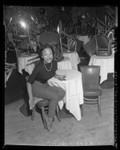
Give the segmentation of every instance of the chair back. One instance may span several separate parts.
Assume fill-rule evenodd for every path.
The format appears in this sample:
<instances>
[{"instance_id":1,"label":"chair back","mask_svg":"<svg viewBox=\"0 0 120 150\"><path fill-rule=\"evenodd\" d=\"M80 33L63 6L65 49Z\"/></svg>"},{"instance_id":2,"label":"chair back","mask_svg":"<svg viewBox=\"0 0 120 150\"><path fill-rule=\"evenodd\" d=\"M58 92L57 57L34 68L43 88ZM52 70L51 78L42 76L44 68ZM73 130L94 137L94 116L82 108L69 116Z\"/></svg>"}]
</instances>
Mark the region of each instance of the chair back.
<instances>
[{"instance_id":1,"label":"chair back","mask_svg":"<svg viewBox=\"0 0 120 150\"><path fill-rule=\"evenodd\" d=\"M13 69L16 69L16 65L14 64L9 63L5 63L5 88L7 85L6 84L12 73Z\"/></svg>"},{"instance_id":2,"label":"chair back","mask_svg":"<svg viewBox=\"0 0 120 150\"><path fill-rule=\"evenodd\" d=\"M83 87L87 85L99 85L99 80L100 70L100 66L81 66L80 69L81 69L82 77Z\"/></svg>"},{"instance_id":3,"label":"chair back","mask_svg":"<svg viewBox=\"0 0 120 150\"><path fill-rule=\"evenodd\" d=\"M45 43L49 44L58 43L59 41L59 37L58 33L50 32L42 32L44 33L40 34L39 38L39 42L42 44L47 44Z\"/></svg>"},{"instance_id":4,"label":"chair back","mask_svg":"<svg viewBox=\"0 0 120 150\"><path fill-rule=\"evenodd\" d=\"M77 40L74 36L73 38L73 35L69 35L67 34L63 31L62 30L61 39L61 43L63 51L76 51L77 49L76 50L77 46Z\"/></svg>"},{"instance_id":5,"label":"chair back","mask_svg":"<svg viewBox=\"0 0 120 150\"><path fill-rule=\"evenodd\" d=\"M89 56L91 56L95 54L96 52L96 40L97 39L93 38L85 44L83 46L84 49Z\"/></svg>"},{"instance_id":6,"label":"chair back","mask_svg":"<svg viewBox=\"0 0 120 150\"><path fill-rule=\"evenodd\" d=\"M43 47L41 46L45 44L50 44L53 48L55 53L55 57L59 56L60 51L59 48L60 44L59 46L59 34L54 32L44 32L42 33L36 37L37 43L39 47Z\"/></svg>"},{"instance_id":7,"label":"chair back","mask_svg":"<svg viewBox=\"0 0 120 150\"><path fill-rule=\"evenodd\" d=\"M76 45L76 51L79 52L80 52L82 47L83 47L83 44L84 42L77 39L76 40L77 44Z\"/></svg>"},{"instance_id":8,"label":"chair back","mask_svg":"<svg viewBox=\"0 0 120 150\"><path fill-rule=\"evenodd\" d=\"M96 38L96 55L99 56L110 56L112 53L111 47L111 43L109 39L104 35L98 35Z\"/></svg>"}]
</instances>

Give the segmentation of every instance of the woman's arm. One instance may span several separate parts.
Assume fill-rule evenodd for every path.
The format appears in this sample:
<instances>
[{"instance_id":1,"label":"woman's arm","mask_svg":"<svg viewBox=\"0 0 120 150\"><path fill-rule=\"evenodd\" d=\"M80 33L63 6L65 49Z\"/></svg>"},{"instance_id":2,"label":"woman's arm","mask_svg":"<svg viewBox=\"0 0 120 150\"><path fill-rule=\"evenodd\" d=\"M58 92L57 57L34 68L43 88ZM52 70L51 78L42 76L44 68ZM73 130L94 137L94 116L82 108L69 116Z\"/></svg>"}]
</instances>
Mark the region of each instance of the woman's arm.
<instances>
[{"instance_id":1,"label":"woman's arm","mask_svg":"<svg viewBox=\"0 0 120 150\"><path fill-rule=\"evenodd\" d=\"M32 88L32 84L34 83L35 79L36 78L39 71L39 65L37 65L34 69L32 73L27 80L27 88L29 99L29 105L30 109L33 109L35 105L34 102L34 100Z\"/></svg>"},{"instance_id":2,"label":"woman's arm","mask_svg":"<svg viewBox=\"0 0 120 150\"><path fill-rule=\"evenodd\" d=\"M29 105L30 109L33 109L34 107L33 95L32 90L32 86L28 81L27 84L27 88L29 99Z\"/></svg>"},{"instance_id":3,"label":"woman's arm","mask_svg":"<svg viewBox=\"0 0 120 150\"><path fill-rule=\"evenodd\" d=\"M29 99L33 99L32 89L32 85L28 82L27 83L27 88Z\"/></svg>"},{"instance_id":4,"label":"woman's arm","mask_svg":"<svg viewBox=\"0 0 120 150\"><path fill-rule=\"evenodd\" d=\"M55 74L54 78L55 77L57 79L63 81L61 80L66 80L66 75L61 75Z\"/></svg>"}]
</instances>

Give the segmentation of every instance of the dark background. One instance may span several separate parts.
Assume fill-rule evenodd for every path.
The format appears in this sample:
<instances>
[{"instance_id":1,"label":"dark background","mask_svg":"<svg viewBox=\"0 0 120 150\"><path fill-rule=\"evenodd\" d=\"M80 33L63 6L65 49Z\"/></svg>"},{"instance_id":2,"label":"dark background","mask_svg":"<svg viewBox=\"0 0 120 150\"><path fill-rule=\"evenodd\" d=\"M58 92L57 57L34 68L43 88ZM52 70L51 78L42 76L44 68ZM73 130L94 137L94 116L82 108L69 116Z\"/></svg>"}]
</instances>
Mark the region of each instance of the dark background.
<instances>
[{"instance_id":1,"label":"dark background","mask_svg":"<svg viewBox=\"0 0 120 150\"><path fill-rule=\"evenodd\" d=\"M92 17L96 17L94 18L98 17L101 21L103 20L104 22L104 17L105 11L107 8L109 13L109 8L112 15L112 10L114 13L115 7L108 7L108 9L106 5L106 7L80 7L78 12L77 7L64 7L64 11L61 10L61 7L58 8L54 7L46 8L45 6L46 17L50 25L52 26L52 23L56 22L54 21L50 18L54 18L57 21L56 24L58 23L60 17L61 21L62 19L63 24L67 24L71 22L71 19L74 25L74 16L85 13L88 13L92 19ZM26 88L26 81L24 76L19 73L18 73L17 69L14 69L7 83L7 87L5 89L5 104L24 98L25 95L27 95ZM5 6L3 12L3 14L6 24L10 21L11 15L14 19L15 16L16 18L18 14L23 14L21 13L25 11L26 11L26 14L28 10L28 14L32 12L32 16L33 16L35 20L36 16L35 18L36 15L39 23L39 21L44 13L44 8L38 7L29 9L25 7L19 8L14 6L8 7L10 6ZM16 61L16 55L14 51L12 52L13 51L9 52L8 53L8 58L7 62L12 63L12 62L15 63ZM86 64L89 62L84 61L82 65ZM65 13L68 19L65 19ZM81 55L84 56L84 54ZM69 13L69 18L68 16ZM19 13L18 12L19 9ZM41 13L41 17L40 16Z\"/></svg>"}]
</instances>

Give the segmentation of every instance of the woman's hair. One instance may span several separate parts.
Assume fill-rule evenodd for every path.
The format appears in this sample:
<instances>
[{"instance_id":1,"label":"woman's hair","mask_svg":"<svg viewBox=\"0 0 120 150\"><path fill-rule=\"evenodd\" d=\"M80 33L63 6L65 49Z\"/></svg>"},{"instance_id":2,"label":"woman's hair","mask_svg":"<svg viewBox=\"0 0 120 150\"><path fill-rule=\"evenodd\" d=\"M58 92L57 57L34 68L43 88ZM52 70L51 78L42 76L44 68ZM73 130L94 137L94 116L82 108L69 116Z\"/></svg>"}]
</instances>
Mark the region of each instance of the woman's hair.
<instances>
[{"instance_id":1,"label":"woman's hair","mask_svg":"<svg viewBox=\"0 0 120 150\"><path fill-rule=\"evenodd\" d=\"M54 57L54 53L55 53L52 46L49 44L44 44L44 46L43 44L41 48L38 48L37 54L38 52L40 59L44 59L42 57L42 51L47 48L50 48L52 51Z\"/></svg>"}]
</instances>

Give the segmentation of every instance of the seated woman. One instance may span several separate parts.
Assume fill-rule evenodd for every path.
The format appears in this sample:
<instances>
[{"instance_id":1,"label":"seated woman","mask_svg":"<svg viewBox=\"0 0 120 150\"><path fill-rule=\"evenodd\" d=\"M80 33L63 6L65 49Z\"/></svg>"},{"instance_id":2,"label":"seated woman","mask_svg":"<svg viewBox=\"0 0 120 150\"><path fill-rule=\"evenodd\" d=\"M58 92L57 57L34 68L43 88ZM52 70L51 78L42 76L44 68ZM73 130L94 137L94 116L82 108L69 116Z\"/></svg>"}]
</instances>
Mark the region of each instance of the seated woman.
<instances>
[{"instance_id":1,"label":"seated woman","mask_svg":"<svg viewBox=\"0 0 120 150\"><path fill-rule=\"evenodd\" d=\"M30 108L31 110L34 106L33 101L33 96L35 97L39 97L41 98L50 100L48 113L48 117L46 117L47 130L52 131L52 127L53 119L55 115L55 111L58 104L58 101L62 100L65 95L65 91L62 88L54 86L54 87L49 86L49 85L47 82L48 80L54 76L57 69L57 62L53 59L54 57L54 52L52 48L47 44L46 45L45 44L39 54L41 59L40 60L38 64L36 66L29 78L28 77L27 87L29 98L29 102ZM58 78L59 80L59 76L55 76Z\"/></svg>"}]
</instances>

